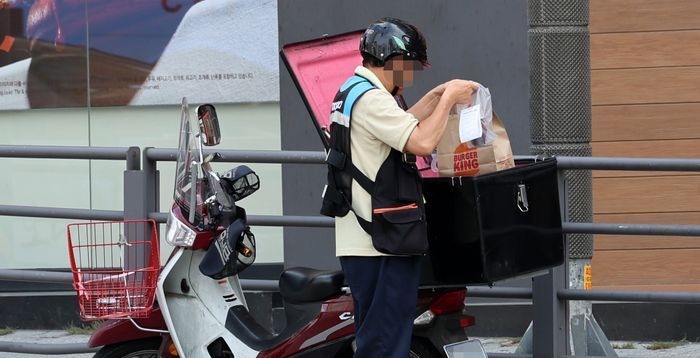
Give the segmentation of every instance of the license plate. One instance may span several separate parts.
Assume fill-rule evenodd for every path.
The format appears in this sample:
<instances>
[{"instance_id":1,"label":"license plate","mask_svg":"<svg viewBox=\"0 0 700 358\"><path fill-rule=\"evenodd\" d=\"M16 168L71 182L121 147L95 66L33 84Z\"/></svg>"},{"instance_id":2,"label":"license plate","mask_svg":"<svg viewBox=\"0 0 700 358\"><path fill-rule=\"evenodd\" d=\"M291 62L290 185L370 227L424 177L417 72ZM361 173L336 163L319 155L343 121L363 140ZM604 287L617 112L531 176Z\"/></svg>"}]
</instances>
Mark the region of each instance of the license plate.
<instances>
[{"instance_id":1,"label":"license plate","mask_svg":"<svg viewBox=\"0 0 700 358\"><path fill-rule=\"evenodd\" d=\"M479 340L468 340L460 342L449 344L444 346L443 348L448 358L488 358L487 354L484 349Z\"/></svg>"}]
</instances>

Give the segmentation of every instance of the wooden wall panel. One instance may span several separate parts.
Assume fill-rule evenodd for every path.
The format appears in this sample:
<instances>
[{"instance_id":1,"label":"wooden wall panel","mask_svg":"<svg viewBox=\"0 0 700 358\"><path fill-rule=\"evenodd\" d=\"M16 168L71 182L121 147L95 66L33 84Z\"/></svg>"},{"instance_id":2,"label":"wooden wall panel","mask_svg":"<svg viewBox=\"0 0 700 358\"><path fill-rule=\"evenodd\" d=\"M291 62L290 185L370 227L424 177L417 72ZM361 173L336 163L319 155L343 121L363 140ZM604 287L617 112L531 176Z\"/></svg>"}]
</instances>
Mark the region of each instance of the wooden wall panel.
<instances>
[{"instance_id":1,"label":"wooden wall panel","mask_svg":"<svg viewBox=\"0 0 700 358\"><path fill-rule=\"evenodd\" d=\"M647 67L682 66L700 65L700 46L689 46L689 44L700 43L700 31L695 29L690 31L648 32L599 34L591 36L591 69L598 69L636 68Z\"/></svg>"},{"instance_id":2,"label":"wooden wall panel","mask_svg":"<svg viewBox=\"0 0 700 358\"><path fill-rule=\"evenodd\" d=\"M700 29L700 1L696 0L590 0L590 33L626 32L695 29Z\"/></svg>"},{"instance_id":3,"label":"wooden wall panel","mask_svg":"<svg viewBox=\"0 0 700 358\"><path fill-rule=\"evenodd\" d=\"M661 157L677 157L700 158L700 0L590 0L590 7L593 125L592 147L594 156ZM593 285L595 289L670 291L700 291L700 238L686 237L595 235L593 264ZM595 171L593 183L594 197L594 222L700 225L700 173L664 172L629 172Z\"/></svg>"},{"instance_id":4,"label":"wooden wall panel","mask_svg":"<svg viewBox=\"0 0 700 358\"><path fill-rule=\"evenodd\" d=\"M666 140L628 141L606 142L598 142L592 143L593 151L593 156L617 156L640 157L676 157L695 158L700 157L700 139L680 139L674 140L668 139Z\"/></svg>"},{"instance_id":5,"label":"wooden wall panel","mask_svg":"<svg viewBox=\"0 0 700 358\"><path fill-rule=\"evenodd\" d=\"M594 248L595 252L609 250L633 250L656 249L681 248L693 248L700 249L700 237L684 237L650 236L608 235L596 235L595 238ZM599 223L636 224L670 224L693 225L700 225L700 212L683 212L679 213L653 213L631 214L594 214L594 222Z\"/></svg>"},{"instance_id":6,"label":"wooden wall panel","mask_svg":"<svg viewBox=\"0 0 700 358\"><path fill-rule=\"evenodd\" d=\"M592 105L648 104L700 102L700 66L684 67L602 70L592 70L591 75Z\"/></svg>"},{"instance_id":7,"label":"wooden wall panel","mask_svg":"<svg viewBox=\"0 0 700 358\"><path fill-rule=\"evenodd\" d=\"M597 142L591 143L594 156L658 158L700 158L700 139L686 139L672 140L625 141ZM700 175L700 172L666 172L644 171L593 171L594 178L615 177L670 176L677 176Z\"/></svg>"},{"instance_id":8,"label":"wooden wall panel","mask_svg":"<svg viewBox=\"0 0 700 358\"><path fill-rule=\"evenodd\" d=\"M644 177L620 178L596 178L593 183L593 202L595 213L599 214L606 213L639 213L662 212L683 212L700 211L700 176Z\"/></svg>"},{"instance_id":9,"label":"wooden wall panel","mask_svg":"<svg viewBox=\"0 0 700 358\"><path fill-rule=\"evenodd\" d=\"M678 249L674 250L641 250L631 251L621 250L596 252L593 259L593 270L592 277L595 285L603 285L607 286L618 285L667 285L690 284L700 284L700 249Z\"/></svg>"},{"instance_id":10,"label":"wooden wall panel","mask_svg":"<svg viewBox=\"0 0 700 358\"><path fill-rule=\"evenodd\" d=\"M592 142L611 141L683 139L700 138L700 103L683 103L681 104L652 104L609 106L594 106L592 110L592 138ZM700 43L696 48L700 49Z\"/></svg>"},{"instance_id":11,"label":"wooden wall panel","mask_svg":"<svg viewBox=\"0 0 700 358\"><path fill-rule=\"evenodd\" d=\"M621 250L634 251L639 251L653 249L700 249L700 238L694 237L647 236L606 235L596 235L594 241L594 256L603 251L617 251Z\"/></svg>"}]
</instances>

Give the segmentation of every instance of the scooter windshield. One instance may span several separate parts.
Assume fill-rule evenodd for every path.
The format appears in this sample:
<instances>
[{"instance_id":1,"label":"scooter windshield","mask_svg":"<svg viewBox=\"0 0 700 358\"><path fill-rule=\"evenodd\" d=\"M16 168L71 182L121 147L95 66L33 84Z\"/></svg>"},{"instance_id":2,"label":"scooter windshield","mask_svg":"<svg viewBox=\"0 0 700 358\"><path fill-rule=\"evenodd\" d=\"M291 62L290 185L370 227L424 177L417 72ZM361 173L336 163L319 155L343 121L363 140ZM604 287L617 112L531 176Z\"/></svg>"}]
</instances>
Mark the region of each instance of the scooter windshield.
<instances>
[{"instance_id":1,"label":"scooter windshield","mask_svg":"<svg viewBox=\"0 0 700 358\"><path fill-rule=\"evenodd\" d=\"M197 226L201 223L204 216L203 210L203 198L206 192L206 182L201 178L199 169L203 160L202 156L199 127L195 121L191 119L187 102L185 98L183 98L176 170L174 190L174 200L184 215L192 225Z\"/></svg>"}]
</instances>

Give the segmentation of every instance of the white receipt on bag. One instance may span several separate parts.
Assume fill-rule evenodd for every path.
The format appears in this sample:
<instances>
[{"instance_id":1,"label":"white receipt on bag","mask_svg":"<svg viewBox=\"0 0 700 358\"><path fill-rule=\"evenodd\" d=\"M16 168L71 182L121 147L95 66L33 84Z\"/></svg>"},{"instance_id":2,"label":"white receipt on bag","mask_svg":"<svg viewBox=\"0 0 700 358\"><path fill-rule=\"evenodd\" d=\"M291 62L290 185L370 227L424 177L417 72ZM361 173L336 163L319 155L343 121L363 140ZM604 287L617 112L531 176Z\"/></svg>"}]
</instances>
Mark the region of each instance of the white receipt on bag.
<instances>
[{"instance_id":1,"label":"white receipt on bag","mask_svg":"<svg viewBox=\"0 0 700 358\"><path fill-rule=\"evenodd\" d=\"M464 109L460 113L459 134L461 143L464 143L481 137L483 133L482 130L482 125L480 117L480 105L475 105Z\"/></svg>"}]
</instances>

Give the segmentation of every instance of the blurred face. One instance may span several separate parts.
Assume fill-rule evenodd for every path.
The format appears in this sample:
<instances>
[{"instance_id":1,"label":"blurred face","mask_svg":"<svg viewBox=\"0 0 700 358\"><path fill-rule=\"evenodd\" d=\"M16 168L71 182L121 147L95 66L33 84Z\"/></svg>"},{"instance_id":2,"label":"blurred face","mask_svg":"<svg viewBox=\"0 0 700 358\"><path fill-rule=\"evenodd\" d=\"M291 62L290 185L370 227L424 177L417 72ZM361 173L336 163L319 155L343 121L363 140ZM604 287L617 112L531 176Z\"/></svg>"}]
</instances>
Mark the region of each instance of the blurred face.
<instances>
[{"instance_id":1,"label":"blurred face","mask_svg":"<svg viewBox=\"0 0 700 358\"><path fill-rule=\"evenodd\" d=\"M391 81L393 85L399 88L398 94L402 93L404 89L412 84L414 77L414 72L422 70L423 67L419 61L407 59L400 56L395 56L385 63L384 70L385 78ZM391 92L392 88L386 88Z\"/></svg>"}]
</instances>

